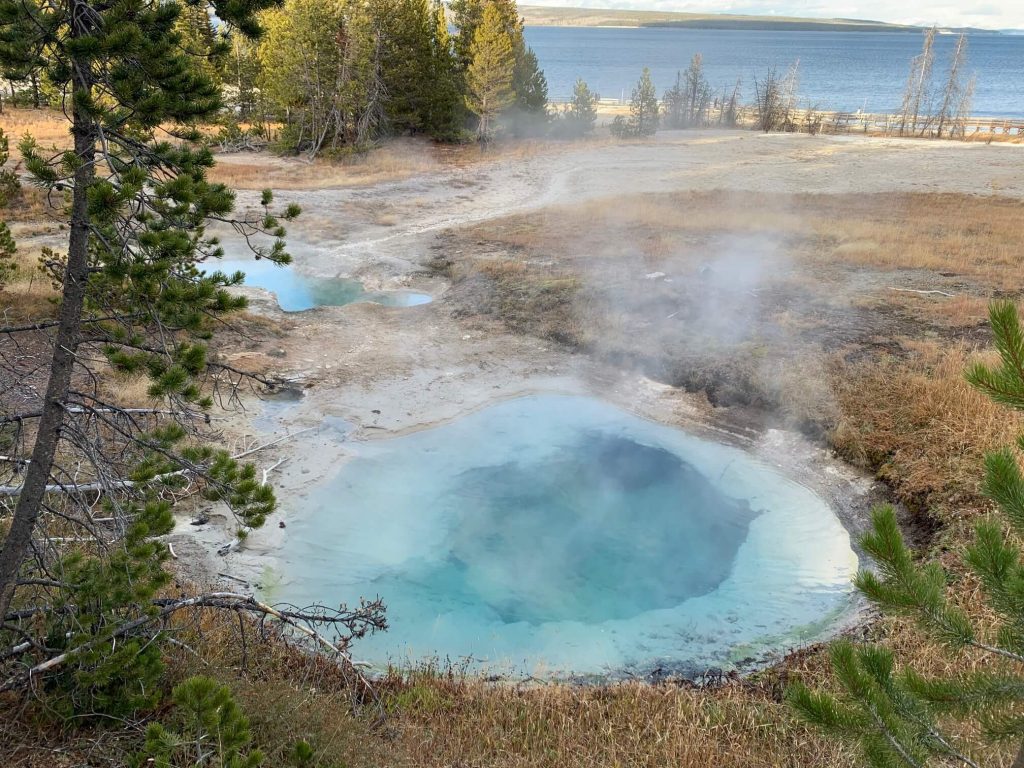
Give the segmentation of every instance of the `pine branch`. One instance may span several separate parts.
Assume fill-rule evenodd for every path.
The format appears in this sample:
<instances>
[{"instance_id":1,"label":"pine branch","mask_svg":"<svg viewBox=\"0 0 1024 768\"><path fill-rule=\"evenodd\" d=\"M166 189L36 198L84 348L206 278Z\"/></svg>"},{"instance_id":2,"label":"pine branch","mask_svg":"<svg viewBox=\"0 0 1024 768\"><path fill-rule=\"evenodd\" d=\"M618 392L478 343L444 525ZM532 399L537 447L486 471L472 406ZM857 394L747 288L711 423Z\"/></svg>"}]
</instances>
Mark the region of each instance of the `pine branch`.
<instances>
[{"instance_id":1,"label":"pine branch","mask_svg":"<svg viewBox=\"0 0 1024 768\"><path fill-rule=\"evenodd\" d=\"M186 475L203 473L208 467L195 465L178 470L159 474L146 480L118 479L71 484L55 483L46 486L46 493L76 494L81 493L107 493L113 491L131 489L155 484ZM309 427L280 437L231 456L231 460L238 460L315 429L315 427ZM0 497L11 497L20 495L23 486L0 486ZM175 457L176 461L184 462L180 457Z\"/></svg>"}]
</instances>

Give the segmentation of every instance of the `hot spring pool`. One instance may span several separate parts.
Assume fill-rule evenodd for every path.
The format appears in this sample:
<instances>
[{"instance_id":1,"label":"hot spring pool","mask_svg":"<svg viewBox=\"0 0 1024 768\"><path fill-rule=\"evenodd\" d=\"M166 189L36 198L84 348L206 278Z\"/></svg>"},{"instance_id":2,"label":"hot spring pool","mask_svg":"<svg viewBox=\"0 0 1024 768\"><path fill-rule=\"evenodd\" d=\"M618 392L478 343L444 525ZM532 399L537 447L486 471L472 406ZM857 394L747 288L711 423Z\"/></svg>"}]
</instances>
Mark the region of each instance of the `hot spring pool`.
<instances>
[{"instance_id":1,"label":"hot spring pool","mask_svg":"<svg viewBox=\"0 0 1024 768\"><path fill-rule=\"evenodd\" d=\"M494 672L579 676L666 671L688 672L732 665L818 636L849 608L857 560L846 531L828 505L815 495L742 451L638 418L596 399L544 394L503 402L438 427L405 436L353 444L354 457L310 493L282 548L280 577L268 596L298 604L350 602L381 595L387 603L390 631L358 642L357 657L377 664L468 658L472 668Z\"/></svg>"},{"instance_id":2,"label":"hot spring pool","mask_svg":"<svg viewBox=\"0 0 1024 768\"><path fill-rule=\"evenodd\" d=\"M228 260L212 261L204 266L207 272L220 271L230 275L237 271L245 273L244 285L259 287L275 294L279 307L286 312L297 312L320 306L341 306L356 302L369 302L396 307L407 307L430 303L432 299L431 295L408 291L393 291L367 292L359 281L339 278L324 279L311 277L298 272L291 266L279 266L268 260Z\"/></svg>"}]
</instances>

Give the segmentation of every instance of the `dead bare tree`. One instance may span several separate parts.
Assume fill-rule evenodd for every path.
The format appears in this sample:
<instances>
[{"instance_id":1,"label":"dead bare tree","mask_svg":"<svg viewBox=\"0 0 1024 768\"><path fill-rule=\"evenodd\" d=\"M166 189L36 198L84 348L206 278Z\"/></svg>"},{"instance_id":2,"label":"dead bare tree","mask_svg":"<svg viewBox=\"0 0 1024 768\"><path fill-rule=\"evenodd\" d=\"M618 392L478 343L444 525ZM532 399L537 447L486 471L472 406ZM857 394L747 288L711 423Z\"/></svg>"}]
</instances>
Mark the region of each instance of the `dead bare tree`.
<instances>
[{"instance_id":1,"label":"dead bare tree","mask_svg":"<svg viewBox=\"0 0 1024 768\"><path fill-rule=\"evenodd\" d=\"M933 27L925 33L921 54L912 59L900 113L899 135L923 135L930 123L931 115L931 82L934 59L934 41L937 30Z\"/></svg>"},{"instance_id":2,"label":"dead bare tree","mask_svg":"<svg viewBox=\"0 0 1024 768\"><path fill-rule=\"evenodd\" d=\"M784 78L780 78L774 67L768 67L764 79L754 78L755 101L758 127L765 133L789 129L795 91L795 65Z\"/></svg>"},{"instance_id":3,"label":"dead bare tree","mask_svg":"<svg viewBox=\"0 0 1024 768\"><path fill-rule=\"evenodd\" d=\"M723 91L719 112L719 125L729 127L734 127L738 124L740 107L739 104L741 88L741 80L738 78L730 95Z\"/></svg>"},{"instance_id":4,"label":"dead bare tree","mask_svg":"<svg viewBox=\"0 0 1024 768\"><path fill-rule=\"evenodd\" d=\"M970 111L970 103L973 92L973 79L964 80L964 74L967 64L967 34L961 34L958 38L950 61L950 65L939 108L936 117L936 137L941 139L945 133L952 137L958 130L962 132L963 120Z\"/></svg>"}]
</instances>

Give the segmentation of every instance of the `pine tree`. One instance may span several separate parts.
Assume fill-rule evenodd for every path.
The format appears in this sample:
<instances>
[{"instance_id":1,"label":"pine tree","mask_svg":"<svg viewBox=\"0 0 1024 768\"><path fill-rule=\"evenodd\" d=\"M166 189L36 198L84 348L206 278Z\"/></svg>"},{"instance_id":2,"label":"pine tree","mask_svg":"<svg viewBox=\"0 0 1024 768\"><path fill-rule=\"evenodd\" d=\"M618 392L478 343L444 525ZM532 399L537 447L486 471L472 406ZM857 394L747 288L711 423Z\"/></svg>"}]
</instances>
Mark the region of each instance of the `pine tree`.
<instances>
[{"instance_id":1,"label":"pine tree","mask_svg":"<svg viewBox=\"0 0 1024 768\"><path fill-rule=\"evenodd\" d=\"M548 88L546 78L533 51L526 45L523 22L515 0L488 0L496 9L512 44L515 65L513 72L512 89L515 96L514 109L509 112L508 128L513 135L519 137L543 132L547 123Z\"/></svg>"},{"instance_id":2,"label":"pine tree","mask_svg":"<svg viewBox=\"0 0 1024 768\"><path fill-rule=\"evenodd\" d=\"M548 88L546 78L533 51L526 44L522 21L515 0L454 0L451 4L458 30L455 40L456 56L464 71L468 72L472 62L472 45L477 31L481 25L486 9L493 8L511 43L514 62L512 85L515 109L509 111L508 128L513 134L519 136L541 132L547 124Z\"/></svg>"},{"instance_id":3,"label":"pine tree","mask_svg":"<svg viewBox=\"0 0 1024 768\"><path fill-rule=\"evenodd\" d=\"M4 211L12 202L19 192L20 184L17 173L13 170L5 168L9 155L9 141L4 131L0 128L0 214ZM0 219L0 289L8 282L15 269L13 259L16 253L16 245L9 227L5 220Z\"/></svg>"},{"instance_id":4,"label":"pine tree","mask_svg":"<svg viewBox=\"0 0 1024 768\"><path fill-rule=\"evenodd\" d=\"M217 36L206 5L185 3L181 6L174 30L178 36L181 49L194 59L204 75L216 84L220 86L223 60L228 53L226 41Z\"/></svg>"},{"instance_id":5,"label":"pine tree","mask_svg":"<svg viewBox=\"0 0 1024 768\"><path fill-rule=\"evenodd\" d=\"M238 705L229 689L206 676L195 676L176 686L172 692L173 714L178 722L174 731L159 723L152 723L146 730L144 747L137 760L138 766L152 765L158 768L186 767L191 768L256 768L263 764L264 757L260 750L250 748L251 736L248 719ZM306 750L298 750L305 755L309 748L306 744Z\"/></svg>"},{"instance_id":6,"label":"pine tree","mask_svg":"<svg viewBox=\"0 0 1024 768\"><path fill-rule=\"evenodd\" d=\"M549 118L547 109L548 97L548 88L546 78L532 49L526 47L521 24L513 36L515 56L512 87L515 97L513 117L510 127L512 134L518 137L541 134L546 130Z\"/></svg>"},{"instance_id":7,"label":"pine tree","mask_svg":"<svg viewBox=\"0 0 1024 768\"><path fill-rule=\"evenodd\" d=\"M593 132L596 123L597 115L596 106L599 100L599 95L591 92L585 81L578 78L574 86L573 97L562 113L562 124L565 135L572 137L584 136Z\"/></svg>"},{"instance_id":8,"label":"pine tree","mask_svg":"<svg viewBox=\"0 0 1024 768\"><path fill-rule=\"evenodd\" d=\"M451 0L450 7L457 33L453 41L454 52L458 65L463 73L467 72L473 60L472 49L477 30L482 21L484 10L489 0Z\"/></svg>"},{"instance_id":9,"label":"pine tree","mask_svg":"<svg viewBox=\"0 0 1024 768\"><path fill-rule=\"evenodd\" d=\"M684 120L686 127L704 127L707 123L707 112L711 99L711 88L704 74L702 57L701 53L696 53L693 57L685 75L685 87L684 91L685 107Z\"/></svg>"},{"instance_id":10,"label":"pine tree","mask_svg":"<svg viewBox=\"0 0 1024 768\"><path fill-rule=\"evenodd\" d=\"M47 680L64 693L56 708L83 713L126 712L151 703L159 684L162 636L157 618L179 608L155 598L167 575L160 567L167 547L156 538L171 529L169 494L188 485L229 506L242 529L260 525L274 505L273 491L258 479L254 465L243 464L218 447L205 427L213 380L230 387L248 375L217 359L206 344L221 317L246 305L226 289L242 280L210 269L204 262L221 256L220 242L205 231L210 220L227 222L246 237L270 236L256 255L284 264L283 228L265 191L261 213L233 219L234 193L207 177L214 160L198 127L217 118L222 105L218 87L194 56L183 50L178 25L181 4L163 0L0 0L0 67L47 76L62 95L74 146L54 156L29 136L19 143L25 170L58 206L67 194L69 229L65 255L50 253L45 266L60 292L59 312L51 322L0 329L5 339L33 333L37 350L48 348L45 393L0 403L0 422L33 427L18 430L7 452L16 471L5 470L0 495L15 506L0 551L0 660L3 664L1 691ZM147 375L157 407L128 410L96 384L110 373ZM256 14L274 5L274 0L195 3L244 35L259 35ZM53 519L72 528L74 545L47 538ZM281 218L297 216L298 208L288 207Z\"/></svg>"},{"instance_id":11,"label":"pine tree","mask_svg":"<svg viewBox=\"0 0 1024 768\"><path fill-rule=\"evenodd\" d=\"M220 77L225 86L225 101L239 120L259 120L257 100L260 75L260 63L257 43L241 34L228 32L223 38L229 50L222 58Z\"/></svg>"},{"instance_id":12,"label":"pine tree","mask_svg":"<svg viewBox=\"0 0 1024 768\"><path fill-rule=\"evenodd\" d=\"M685 126L686 101L681 72L677 71L677 76L673 87L665 91L662 98L663 108L664 126L670 129L679 129Z\"/></svg>"},{"instance_id":13,"label":"pine tree","mask_svg":"<svg viewBox=\"0 0 1024 768\"><path fill-rule=\"evenodd\" d=\"M984 490L1004 518L977 523L973 542L962 554L965 566L980 586L995 627L983 630L947 597L948 577L938 562L918 563L902 539L893 508L887 505L874 510L871 531L861 542L865 551L877 563L878 571L864 570L857 575L856 587L885 612L907 616L951 653L951 666L960 670L945 676L926 676L908 667L898 671L894 653L884 647L838 642L832 648L833 669L843 692L840 698L795 684L786 692L789 700L801 717L835 735L858 742L871 766L914 768L931 764L981 765L982 757L992 757L992 744L972 743L947 732L950 718L971 721L971 731L1017 748L1014 768L1024 766L1024 642L1024 569L1019 541L1024 534L1024 476L1021 471L1022 434L1016 449L1004 448L986 457ZM968 382L997 402L1024 412L1024 333L1016 307L1010 302L995 302L989 314L1001 365L994 369L978 363L967 371ZM986 664L969 663L962 653L965 649L986 658Z\"/></svg>"},{"instance_id":14,"label":"pine tree","mask_svg":"<svg viewBox=\"0 0 1024 768\"><path fill-rule=\"evenodd\" d=\"M267 103L285 125L280 140L281 146L313 156L323 150L361 149L384 132L386 124L386 103L388 95L383 79L386 40L381 22L382 11L374 13L374 6L340 0L286 0L284 8L264 14L263 19L267 30L259 50L261 69L260 88Z\"/></svg>"},{"instance_id":15,"label":"pine tree","mask_svg":"<svg viewBox=\"0 0 1024 768\"><path fill-rule=\"evenodd\" d=\"M621 137L646 137L654 135L658 128L659 122L659 107L656 94L655 87L652 81L649 69L645 67L639 80L632 92L630 107L630 117L626 119L618 115L613 122L611 128L612 134Z\"/></svg>"},{"instance_id":16,"label":"pine tree","mask_svg":"<svg viewBox=\"0 0 1024 768\"><path fill-rule=\"evenodd\" d=\"M665 93L663 98L665 123L667 127L676 129L705 126L707 122L707 114L711 99L711 89L704 75L701 53L696 53L685 73L678 72L674 86Z\"/></svg>"},{"instance_id":17,"label":"pine tree","mask_svg":"<svg viewBox=\"0 0 1024 768\"><path fill-rule=\"evenodd\" d=\"M637 84L632 93L630 108L633 135L644 137L653 135L657 130L659 122L659 110L655 88L651 78L649 69L645 67Z\"/></svg>"},{"instance_id":18,"label":"pine tree","mask_svg":"<svg viewBox=\"0 0 1024 768\"><path fill-rule=\"evenodd\" d=\"M460 135L463 112L463 104L461 78L449 30L444 4L439 0L434 0L433 8L432 69L432 84L425 122L427 132L434 138L442 140L454 140Z\"/></svg>"},{"instance_id":19,"label":"pine tree","mask_svg":"<svg viewBox=\"0 0 1024 768\"><path fill-rule=\"evenodd\" d=\"M432 93L435 85L434 50L435 19L429 0L373 0L370 6L376 29L380 31L382 43L381 56L383 64L381 74L383 86L389 97L386 108L389 126L397 132L424 132L430 118Z\"/></svg>"},{"instance_id":20,"label":"pine tree","mask_svg":"<svg viewBox=\"0 0 1024 768\"><path fill-rule=\"evenodd\" d=\"M491 138L494 128L494 120L503 110L513 103L515 98L512 88L513 73L515 64L513 46L499 9L494 5L488 5L485 9L471 48L472 61L467 72L467 106L478 118L477 134L485 142Z\"/></svg>"}]
</instances>

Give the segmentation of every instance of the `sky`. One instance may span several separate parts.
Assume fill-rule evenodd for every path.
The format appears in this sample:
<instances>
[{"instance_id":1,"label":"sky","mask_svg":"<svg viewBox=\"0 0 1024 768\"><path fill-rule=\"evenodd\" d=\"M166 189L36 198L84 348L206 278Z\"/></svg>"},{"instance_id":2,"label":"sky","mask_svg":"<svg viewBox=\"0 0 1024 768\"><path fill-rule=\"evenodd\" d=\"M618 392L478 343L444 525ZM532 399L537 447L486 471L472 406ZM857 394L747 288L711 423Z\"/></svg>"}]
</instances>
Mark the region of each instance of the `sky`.
<instances>
[{"instance_id":1,"label":"sky","mask_svg":"<svg viewBox=\"0 0 1024 768\"><path fill-rule=\"evenodd\" d=\"M522 0L527 5L569 6L642 10L677 11L700 13L718 13L866 19L898 23L947 26L969 26L993 29L1024 29L1024 0L905 0L895 3L890 0Z\"/></svg>"}]
</instances>

